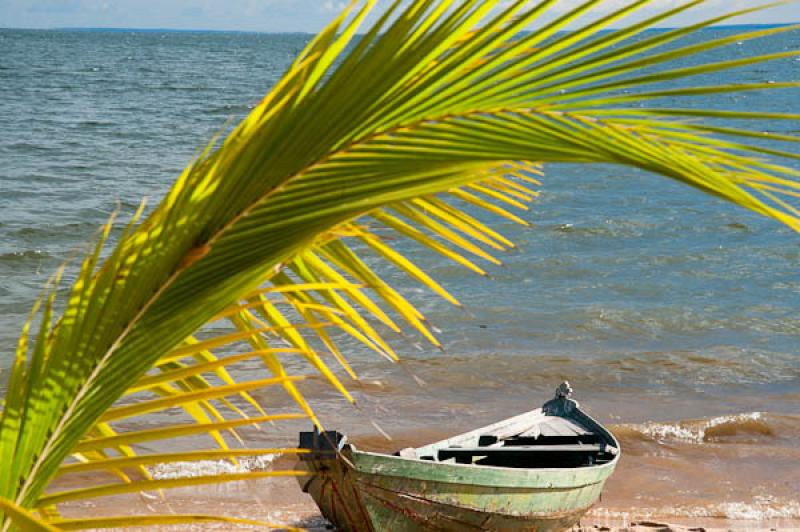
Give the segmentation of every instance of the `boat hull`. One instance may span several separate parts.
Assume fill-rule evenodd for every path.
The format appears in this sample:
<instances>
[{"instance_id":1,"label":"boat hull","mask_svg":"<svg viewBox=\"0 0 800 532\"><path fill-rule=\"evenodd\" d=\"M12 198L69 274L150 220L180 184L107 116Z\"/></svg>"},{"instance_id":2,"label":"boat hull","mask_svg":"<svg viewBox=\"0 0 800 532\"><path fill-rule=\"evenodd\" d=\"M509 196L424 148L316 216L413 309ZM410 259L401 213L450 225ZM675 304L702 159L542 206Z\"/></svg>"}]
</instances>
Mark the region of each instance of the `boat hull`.
<instances>
[{"instance_id":1,"label":"boat hull","mask_svg":"<svg viewBox=\"0 0 800 532\"><path fill-rule=\"evenodd\" d=\"M403 449L393 455L362 451L337 432L305 432L300 435L300 447L311 451L299 456L311 474L304 481L303 489L311 495L326 518L342 531L440 531L495 530L559 531L574 526L599 498L606 481L613 472L620 456L619 444L610 432L579 409L578 404L568 397L570 388L566 382L558 388L556 397L539 408L463 434L420 447Z\"/></svg>"},{"instance_id":2,"label":"boat hull","mask_svg":"<svg viewBox=\"0 0 800 532\"><path fill-rule=\"evenodd\" d=\"M612 473L616 462L591 468L573 469L524 470L508 468L478 468L457 464L439 464L435 467L417 461L378 454L344 450L342 459L317 460L313 476L304 487L318 504L324 516L337 525L338 530L355 531L389 530L397 531L525 530L530 531L552 531L563 530L575 525L599 497L606 480Z\"/></svg>"}]
</instances>

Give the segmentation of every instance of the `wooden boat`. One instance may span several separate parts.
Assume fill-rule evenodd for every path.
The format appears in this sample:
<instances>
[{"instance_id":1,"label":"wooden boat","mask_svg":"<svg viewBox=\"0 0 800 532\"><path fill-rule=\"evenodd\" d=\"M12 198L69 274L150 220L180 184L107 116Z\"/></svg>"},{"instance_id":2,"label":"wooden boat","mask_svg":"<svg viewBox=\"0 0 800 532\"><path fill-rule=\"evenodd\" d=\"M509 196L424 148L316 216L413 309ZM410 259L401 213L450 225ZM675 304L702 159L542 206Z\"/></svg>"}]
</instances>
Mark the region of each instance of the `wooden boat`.
<instances>
[{"instance_id":1,"label":"wooden boat","mask_svg":"<svg viewBox=\"0 0 800 532\"><path fill-rule=\"evenodd\" d=\"M605 482L614 470L620 455L618 442L607 430L579 409L578 403L571 399L568 382L557 388L556 397L539 408L485 427L422 447L404 449L392 455L359 450L337 431L300 433L300 447L311 451L300 455L311 475L300 479L303 490L311 495L326 518L342 531L404 531L527 530L546 531L563 530L575 525L598 499Z\"/></svg>"}]
</instances>

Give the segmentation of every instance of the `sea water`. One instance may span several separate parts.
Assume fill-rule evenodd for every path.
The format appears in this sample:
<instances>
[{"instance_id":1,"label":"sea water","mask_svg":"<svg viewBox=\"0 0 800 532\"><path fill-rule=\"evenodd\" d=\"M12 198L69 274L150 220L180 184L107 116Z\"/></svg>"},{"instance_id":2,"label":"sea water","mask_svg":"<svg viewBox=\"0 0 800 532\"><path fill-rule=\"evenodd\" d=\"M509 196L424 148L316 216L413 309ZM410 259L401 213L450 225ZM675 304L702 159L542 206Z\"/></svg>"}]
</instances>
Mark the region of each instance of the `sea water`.
<instances>
[{"instance_id":1,"label":"sea water","mask_svg":"<svg viewBox=\"0 0 800 532\"><path fill-rule=\"evenodd\" d=\"M629 514L786 523L800 517L800 247L800 236L782 225L665 179L622 167L547 165L540 198L524 216L530 228L495 219L492 225L519 246L500 256L503 266L485 266L491 278L480 277L403 241L395 241L463 303L464 311L448 305L387 266L379 266L388 281L401 287L440 333L443 352L412 336L392 339L404 362L393 366L356 344L346 343L346 353L363 380L352 384L359 406L354 408L317 379L304 385L327 426L341 428L365 445L388 449L429 440L540 405L562 380L569 379L586 409L613 428L622 440L625 455L594 517L624 521ZM299 34L280 35L194 32L48 31L0 30L0 367L4 384L18 332L36 295L49 274L87 240L119 204L124 215L132 213L144 195L157 202L186 163L228 120L240 120L274 83L311 36ZM800 113L798 91L780 90L662 102L664 106L701 107ZM791 58L704 77L691 84L797 81L800 77L800 62ZM706 54L712 62L800 48L799 31L734 45ZM251 433L256 443L292 445L299 424L284 424ZM800 133L797 121L743 124L769 132ZM269 408L289 407L288 398L263 391L258 398ZM734 30L707 30L692 39L722 37ZM194 475L198 464L177 471Z\"/></svg>"}]
</instances>

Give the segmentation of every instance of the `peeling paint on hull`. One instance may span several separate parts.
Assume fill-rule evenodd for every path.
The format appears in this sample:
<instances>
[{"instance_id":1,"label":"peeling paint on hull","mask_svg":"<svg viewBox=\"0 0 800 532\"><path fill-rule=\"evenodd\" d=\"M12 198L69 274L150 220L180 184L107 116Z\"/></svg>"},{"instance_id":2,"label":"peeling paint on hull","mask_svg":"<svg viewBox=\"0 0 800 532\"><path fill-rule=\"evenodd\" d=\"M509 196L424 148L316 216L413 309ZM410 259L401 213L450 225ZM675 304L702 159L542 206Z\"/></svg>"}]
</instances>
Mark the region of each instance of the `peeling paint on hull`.
<instances>
[{"instance_id":1,"label":"peeling paint on hull","mask_svg":"<svg viewBox=\"0 0 800 532\"><path fill-rule=\"evenodd\" d=\"M574 401L564 398L554 411L552 400L544 407L477 430L427 446L408 450L401 456L359 451L338 433L325 433L316 437L334 434L337 441L324 444L303 459L313 476L304 482L303 489L313 497L325 517L342 531L436 531L499 530L554 531L567 529L577 523L598 499L606 481L613 471L619 458L619 445L611 434L581 411ZM610 448L604 463L571 467L509 467L482 465L480 460L470 463L443 462L415 457L447 449L468 448L488 433L511 435L518 429L529 430L539 420L552 423L559 417L570 421L572 425L589 429L593 438L607 442ZM504 448L504 439L487 450ZM516 448L520 450L543 448L539 445ZM521 431L512 437L519 441Z\"/></svg>"}]
</instances>

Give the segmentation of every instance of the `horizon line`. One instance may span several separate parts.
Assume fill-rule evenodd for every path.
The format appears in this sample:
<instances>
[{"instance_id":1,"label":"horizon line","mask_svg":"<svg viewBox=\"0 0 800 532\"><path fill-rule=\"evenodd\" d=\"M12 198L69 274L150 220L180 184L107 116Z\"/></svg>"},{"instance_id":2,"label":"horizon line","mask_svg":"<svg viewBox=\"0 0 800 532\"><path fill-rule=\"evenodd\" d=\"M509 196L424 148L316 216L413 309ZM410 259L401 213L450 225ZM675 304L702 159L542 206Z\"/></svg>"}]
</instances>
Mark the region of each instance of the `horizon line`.
<instances>
[{"instance_id":1,"label":"horizon line","mask_svg":"<svg viewBox=\"0 0 800 532\"><path fill-rule=\"evenodd\" d=\"M222 29L182 28L136 27L92 26L70 26L41 28L0 26L0 30L47 31L103 32L138 32L199 33L259 34L272 35L316 35L316 33L307 31L272 31L250 30ZM702 29L729 29L747 27L761 27L765 28L798 25L800 21L785 23L750 23L713 25ZM683 26L653 26L644 30L667 30L676 29ZM603 31L612 31L620 28L609 28Z\"/></svg>"}]
</instances>

